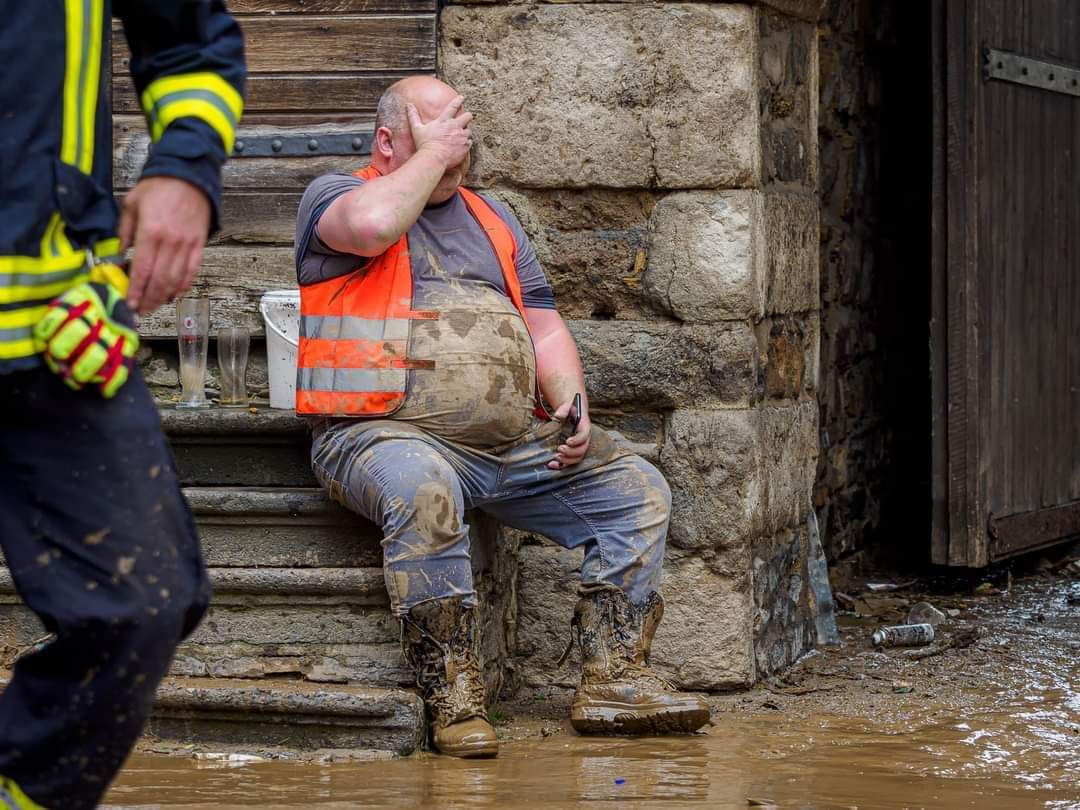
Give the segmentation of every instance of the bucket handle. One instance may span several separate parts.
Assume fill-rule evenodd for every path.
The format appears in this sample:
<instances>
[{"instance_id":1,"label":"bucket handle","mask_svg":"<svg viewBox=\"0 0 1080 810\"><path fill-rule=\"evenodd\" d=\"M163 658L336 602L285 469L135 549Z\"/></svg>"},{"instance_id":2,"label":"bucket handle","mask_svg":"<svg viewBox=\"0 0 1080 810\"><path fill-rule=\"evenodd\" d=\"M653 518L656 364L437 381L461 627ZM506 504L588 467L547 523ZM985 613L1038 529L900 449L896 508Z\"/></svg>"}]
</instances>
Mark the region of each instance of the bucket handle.
<instances>
[{"instance_id":1,"label":"bucket handle","mask_svg":"<svg viewBox=\"0 0 1080 810\"><path fill-rule=\"evenodd\" d=\"M264 302L260 301L259 308L265 324L267 328L291 346L298 347L298 342L291 339L280 330L274 323L272 319L268 317Z\"/></svg>"}]
</instances>

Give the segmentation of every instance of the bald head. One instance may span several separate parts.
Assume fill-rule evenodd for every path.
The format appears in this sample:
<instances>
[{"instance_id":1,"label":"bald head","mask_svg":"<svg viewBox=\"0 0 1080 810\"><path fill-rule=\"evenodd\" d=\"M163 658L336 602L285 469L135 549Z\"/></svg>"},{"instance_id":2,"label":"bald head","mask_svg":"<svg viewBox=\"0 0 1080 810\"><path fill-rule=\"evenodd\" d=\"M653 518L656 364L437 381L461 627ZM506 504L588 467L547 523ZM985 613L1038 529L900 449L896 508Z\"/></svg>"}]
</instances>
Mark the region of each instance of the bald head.
<instances>
[{"instance_id":1,"label":"bald head","mask_svg":"<svg viewBox=\"0 0 1080 810\"><path fill-rule=\"evenodd\" d=\"M408 126L406 106L411 103L417 110L422 120L430 120L437 116L457 94L453 88L436 78L428 76L412 76L399 80L384 91L379 101L376 114L375 129L386 127L396 134L403 132Z\"/></svg>"}]
</instances>

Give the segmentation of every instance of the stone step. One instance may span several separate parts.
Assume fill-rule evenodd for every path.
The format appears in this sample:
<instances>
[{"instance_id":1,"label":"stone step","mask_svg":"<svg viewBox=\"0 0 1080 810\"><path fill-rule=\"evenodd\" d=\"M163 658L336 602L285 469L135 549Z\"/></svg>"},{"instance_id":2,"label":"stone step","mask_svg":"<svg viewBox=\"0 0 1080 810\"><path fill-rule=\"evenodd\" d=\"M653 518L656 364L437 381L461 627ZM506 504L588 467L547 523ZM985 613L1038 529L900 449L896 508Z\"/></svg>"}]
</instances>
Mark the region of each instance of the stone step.
<instances>
[{"instance_id":1,"label":"stone step","mask_svg":"<svg viewBox=\"0 0 1080 810\"><path fill-rule=\"evenodd\" d=\"M382 561L381 533L375 525L331 502L321 488L263 487L187 487L184 491L195 515L205 555L210 566L333 567L379 567Z\"/></svg>"},{"instance_id":2,"label":"stone step","mask_svg":"<svg viewBox=\"0 0 1080 810\"><path fill-rule=\"evenodd\" d=\"M300 751L331 749L383 751L405 756L420 748L425 735L425 718L422 700L413 690L344 685L324 685L288 680L239 681L234 679L167 677L158 688L146 733L157 740L198 745ZM0 692L10 679L10 670L0 671Z\"/></svg>"},{"instance_id":3,"label":"stone step","mask_svg":"<svg viewBox=\"0 0 1080 810\"><path fill-rule=\"evenodd\" d=\"M300 682L267 680L254 684L225 679L169 677L160 685L147 732L162 740L231 746L272 746L295 750L330 749L360 749L390 751L404 756L419 748L425 731L423 705L419 696L409 690L345 686L325 686Z\"/></svg>"},{"instance_id":4,"label":"stone step","mask_svg":"<svg viewBox=\"0 0 1080 810\"><path fill-rule=\"evenodd\" d=\"M181 483L188 486L246 486L295 487L318 486L310 467L310 436L306 420L293 412L265 407L186 409L165 406L158 409L162 426L171 443Z\"/></svg>"},{"instance_id":5,"label":"stone step","mask_svg":"<svg viewBox=\"0 0 1080 810\"><path fill-rule=\"evenodd\" d=\"M173 675L236 678L291 677L313 681L338 683L357 682L386 688L413 682L400 653L400 625L389 612L381 568L208 568L215 590L211 607L199 627L177 650L172 670ZM0 569L0 647L7 647L8 659L46 635L35 615L18 599L8 569Z\"/></svg>"}]
</instances>

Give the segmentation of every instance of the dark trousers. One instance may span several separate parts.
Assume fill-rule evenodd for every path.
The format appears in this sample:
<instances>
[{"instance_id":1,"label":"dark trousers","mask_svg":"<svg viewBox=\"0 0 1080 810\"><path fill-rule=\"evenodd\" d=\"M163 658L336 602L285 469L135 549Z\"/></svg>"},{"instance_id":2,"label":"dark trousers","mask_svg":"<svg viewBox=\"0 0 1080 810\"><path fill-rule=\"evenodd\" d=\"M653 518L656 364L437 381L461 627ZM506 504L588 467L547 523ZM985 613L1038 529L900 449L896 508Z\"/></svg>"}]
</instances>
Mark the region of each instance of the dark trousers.
<instances>
[{"instance_id":1,"label":"dark trousers","mask_svg":"<svg viewBox=\"0 0 1080 810\"><path fill-rule=\"evenodd\" d=\"M191 514L182 496L156 409L140 375L136 374L111 401L94 391L72 392L46 369L0 375L0 543L18 593L56 638L18 660L0 699L0 774L14 779L31 799L49 808L87 808L95 806L129 753L145 723L157 685L166 672L178 642L197 625L209 601L209 586Z\"/></svg>"}]
</instances>

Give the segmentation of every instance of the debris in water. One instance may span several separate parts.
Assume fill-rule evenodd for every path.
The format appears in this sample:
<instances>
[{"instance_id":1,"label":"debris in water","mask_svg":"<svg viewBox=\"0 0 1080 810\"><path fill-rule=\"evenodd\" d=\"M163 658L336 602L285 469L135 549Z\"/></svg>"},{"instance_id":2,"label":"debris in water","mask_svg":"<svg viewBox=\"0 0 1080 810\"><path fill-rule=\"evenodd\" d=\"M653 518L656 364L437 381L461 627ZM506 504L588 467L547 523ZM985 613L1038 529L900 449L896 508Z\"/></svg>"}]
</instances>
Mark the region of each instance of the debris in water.
<instances>
[{"instance_id":1,"label":"debris in water","mask_svg":"<svg viewBox=\"0 0 1080 810\"><path fill-rule=\"evenodd\" d=\"M907 615L907 624L919 624L924 623L936 626L947 622L947 616L927 601L919 602L912 606Z\"/></svg>"},{"instance_id":2,"label":"debris in water","mask_svg":"<svg viewBox=\"0 0 1080 810\"><path fill-rule=\"evenodd\" d=\"M882 592L898 590L906 588L916 584L918 580L912 579L907 581L899 583L891 583L887 582L875 583L866 583L866 589L872 592Z\"/></svg>"},{"instance_id":3,"label":"debris in water","mask_svg":"<svg viewBox=\"0 0 1080 810\"><path fill-rule=\"evenodd\" d=\"M924 646L933 642L935 637L934 627L929 623L898 625L880 628L872 634L872 642L875 647L907 647Z\"/></svg>"}]
</instances>

